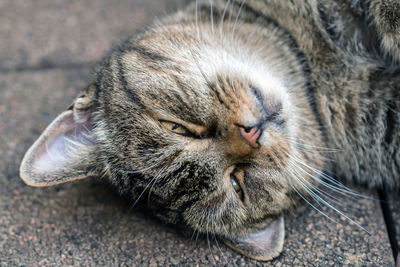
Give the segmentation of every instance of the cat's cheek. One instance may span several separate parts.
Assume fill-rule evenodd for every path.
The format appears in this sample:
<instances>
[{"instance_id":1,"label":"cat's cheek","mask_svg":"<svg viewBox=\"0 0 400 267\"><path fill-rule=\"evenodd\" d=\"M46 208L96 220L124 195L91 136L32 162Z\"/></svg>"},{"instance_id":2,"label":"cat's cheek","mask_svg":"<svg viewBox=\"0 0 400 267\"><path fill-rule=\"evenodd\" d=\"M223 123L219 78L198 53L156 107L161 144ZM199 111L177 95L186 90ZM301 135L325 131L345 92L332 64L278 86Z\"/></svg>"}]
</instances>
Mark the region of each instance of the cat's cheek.
<instances>
[{"instance_id":1,"label":"cat's cheek","mask_svg":"<svg viewBox=\"0 0 400 267\"><path fill-rule=\"evenodd\" d=\"M212 145L212 140L210 139L192 139L184 144L184 148L186 151L199 153L203 153L210 150L210 148Z\"/></svg>"}]
</instances>

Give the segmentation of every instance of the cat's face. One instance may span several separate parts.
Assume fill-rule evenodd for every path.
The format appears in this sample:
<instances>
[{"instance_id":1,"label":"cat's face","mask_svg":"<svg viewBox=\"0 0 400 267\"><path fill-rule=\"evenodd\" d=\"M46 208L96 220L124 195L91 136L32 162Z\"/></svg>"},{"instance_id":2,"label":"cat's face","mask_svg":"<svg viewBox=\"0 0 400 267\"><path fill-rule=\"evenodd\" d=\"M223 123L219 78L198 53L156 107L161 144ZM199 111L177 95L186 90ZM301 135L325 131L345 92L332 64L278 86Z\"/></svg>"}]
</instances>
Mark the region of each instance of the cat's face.
<instances>
[{"instance_id":1,"label":"cat's face","mask_svg":"<svg viewBox=\"0 0 400 267\"><path fill-rule=\"evenodd\" d=\"M322 168L317 152L304 149L304 144L319 144L319 136L314 118L304 92L305 85L299 60L284 43L283 35L274 28L255 29L244 24L234 30L235 25L226 25L220 29L231 34L216 34L210 25L204 25L200 28L192 24L175 26L164 26L148 32L127 43L109 57L101 67L93 83L75 103L67 117L63 135L67 143L61 150L65 154L47 166L42 155L27 155L30 170L21 170L21 176L31 184L41 184L27 176L38 177L41 172L56 174L55 166L62 168L66 180L83 177L91 173L103 175L134 201L141 199L157 216L170 223L183 225L202 233L216 233L239 251L260 260L270 257L249 247L265 246L259 236L271 235L271 231L277 232L273 250L281 249L283 234L281 214L295 205L301 195L307 195L305 187L314 184L305 165ZM41 144L46 142L60 146L59 134L50 141L40 141L33 150L42 151ZM81 173L68 174L66 168L75 169L80 168ZM76 156L84 159L77 163ZM46 180L55 180L48 175ZM83 133L77 135L77 129Z\"/></svg>"}]
</instances>

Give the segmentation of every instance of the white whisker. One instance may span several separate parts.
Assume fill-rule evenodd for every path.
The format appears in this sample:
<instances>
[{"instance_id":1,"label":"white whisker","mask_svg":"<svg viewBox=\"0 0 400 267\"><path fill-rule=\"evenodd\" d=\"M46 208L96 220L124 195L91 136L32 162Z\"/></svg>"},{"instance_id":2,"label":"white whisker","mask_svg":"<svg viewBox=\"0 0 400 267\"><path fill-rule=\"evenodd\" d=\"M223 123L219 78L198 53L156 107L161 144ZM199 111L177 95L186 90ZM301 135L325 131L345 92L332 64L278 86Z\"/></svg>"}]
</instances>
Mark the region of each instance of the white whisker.
<instances>
[{"instance_id":1,"label":"white whisker","mask_svg":"<svg viewBox=\"0 0 400 267\"><path fill-rule=\"evenodd\" d=\"M136 200L132 206L131 209L133 209L141 198L142 196L150 185L154 182L152 181L155 181L156 177L153 177L151 180L146 186Z\"/></svg>"},{"instance_id":2,"label":"white whisker","mask_svg":"<svg viewBox=\"0 0 400 267\"><path fill-rule=\"evenodd\" d=\"M347 194L364 199L375 200L377 199L370 197L357 193L345 186L341 183L332 177L310 166L299 159L295 156L289 154L285 152L286 155L293 160L306 167L310 170L312 171L326 180L332 183L332 184L328 183L317 177L313 175L308 172L306 172L309 176L317 181L321 184L345 196L350 197Z\"/></svg>"},{"instance_id":3,"label":"white whisker","mask_svg":"<svg viewBox=\"0 0 400 267\"><path fill-rule=\"evenodd\" d=\"M212 228L214 239L216 242L217 247L220 252L222 257L223 257L224 260L227 264L229 267L229 264L224 254L221 249L219 244L218 241L217 237L215 233L215 221L211 221Z\"/></svg>"},{"instance_id":4,"label":"white whisker","mask_svg":"<svg viewBox=\"0 0 400 267\"><path fill-rule=\"evenodd\" d=\"M210 14L211 26L212 34L214 37L214 20L213 5L213 0L210 0Z\"/></svg>"},{"instance_id":5,"label":"white whisker","mask_svg":"<svg viewBox=\"0 0 400 267\"><path fill-rule=\"evenodd\" d=\"M223 26L226 13L228 7L231 0L228 0L225 5L224 8L223 13L220 20L220 46L222 47L223 31Z\"/></svg>"},{"instance_id":6,"label":"white whisker","mask_svg":"<svg viewBox=\"0 0 400 267\"><path fill-rule=\"evenodd\" d=\"M323 191L313 184L309 182L305 179L304 180L302 179L307 185L311 190L316 191L316 193L319 193L319 197L324 197L338 205L347 209L352 209L352 208L340 202L338 198L328 193ZM292 162L292 166L301 171L305 172L299 165L294 162ZM354 200L358 200L357 199L349 197L350 198Z\"/></svg>"},{"instance_id":7,"label":"white whisker","mask_svg":"<svg viewBox=\"0 0 400 267\"><path fill-rule=\"evenodd\" d=\"M146 186L138 197L135 201L131 208L132 209L134 208L146 191L149 187L150 185L151 187L149 188L151 188L149 192L148 200L149 202L151 191L151 190L159 177L165 171L166 167L162 167L164 168L160 168L157 173L150 181Z\"/></svg>"},{"instance_id":8,"label":"white whisker","mask_svg":"<svg viewBox=\"0 0 400 267\"><path fill-rule=\"evenodd\" d=\"M303 181L300 177L295 175L290 168L287 168L286 170L294 180L297 183L304 189L305 189L310 196L320 205L320 203L321 203L330 208L351 222L356 225L369 234L370 234L370 232L366 230L366 229L356 222L354 220L338 209L322 198L318 195L305 184L301 181ZM306 200L304 196L300 193L300 196L310 205L330 220L336 223L338 223L323 212L310 203L310 201ZM293 189L298 193L299 193L297 189L296 188L292 186Z\"/></svg>"},{"instance_id":9,"label":"white whisker","mask_svg":"<svg viewBox=\"0 0 400 267\"><path fill-rule=\"evenodd\" d=\"M314 150L315 151L320 151L330 153L335 153L342 152L342 150L338 149L323 147L307 144L301 140L293 138L287 137L285 137L283 138L291 143L296 144L304 148L310 148Z\"/></svg>"},{"instance_id":10,"label":"white whisker","mask_svg":"<svg viewBox=\"0 0 400 267\"><path fill-rule=\"evenodd\" d=\"M212 251L211 244L209 238L209 229L210 215L210 211L208 211L207 219L206 232L207 240L210 253L214 263L214 266L216 266L216 263L213 252Z\"/></svg>"},{"instance_id":11,"label":"white whisker","mask_svg":"<svg viewBox=\"0 0 400 267\"><path fill-rule=\"evenodd\" d=\"M297 190L295 186L293 186L291 182L287 179L286 180L287 182L294 191L309 205L314 209L325 217L329 220L335 223L338 223L330 217L320 209L319 209L308 200L307 199L302 193ZM286 172L292 177L294 181L296 181L298 180L296 176L287 169L286 168ZM302 186L300 183L300 187L301 186L305 189L307 189Z\"/></svg>"},{"instance_id":12,"label":"white whisker","mask_svg":"<svg viewBox=\"0 0 400 267\"><path fill-rule=\"evenodd\" d=\"M199 16L198 11L199 5L198 0L196 0L195 11L195 21L197 36L198 41L200 41L199 23L198 20L199 20L198 17Z\"/></svg>"},{"instance_id":13,"label":"white whisker","mask_svg":"<svg viewBox=\"0 0 400 267\"><path fill-rule=\"evenodd\" d=\"M229 26L231 23L232 17L234 5L236 0L231 0L230 7L228 22Z\"/></svg>"},{"instance_id":14,"label":"white whisker","mask_svg":"<svg viewBox=\"0 0 400 267\"><path fill-rule=\"evenodd\" d=\"M193 233L191 240L193 240L193 238L196 232L197 232L196 238L195 241L195 245L197 245L197 243L200 232L199 227L200 229L200 225L202 225L204 220L205 220L206 216L204 216L205 211L204 213L203 211L202 215L200 215L198 220L197 223L197 229L194 230Z\"/></svg>"},{"instance_id":15,"label":"white whisker","mask_svg":"<svg viewBox=\"0 0 400 267\"><path fill-rule=\"evenodd\" d=\"M241 12L246 1L247 0L242 0L242 2L240 6L239 10L236 16L232 31L232 40L234 40L235 32L237 26L237 22L238 23Z\"/></svg>"}]
</instances>

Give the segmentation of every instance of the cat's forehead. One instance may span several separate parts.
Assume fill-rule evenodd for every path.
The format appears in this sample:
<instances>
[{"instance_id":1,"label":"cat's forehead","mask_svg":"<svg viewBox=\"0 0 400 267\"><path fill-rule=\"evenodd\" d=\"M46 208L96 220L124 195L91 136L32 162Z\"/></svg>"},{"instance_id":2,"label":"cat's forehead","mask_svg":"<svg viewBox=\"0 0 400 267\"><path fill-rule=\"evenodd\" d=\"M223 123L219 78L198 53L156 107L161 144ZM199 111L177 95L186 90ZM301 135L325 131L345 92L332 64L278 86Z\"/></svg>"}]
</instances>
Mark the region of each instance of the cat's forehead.
<instances>
[{"instance_id":1,"label":"cat's forehead","mask_svg":"<svg viewBox=\"0 0 400 267\"><path fill-rule=\"evenodd\" d=\"M209 91L209 84L217 81L220 76L230 80L242 79L240 84L245 88L256 87L268 94L274 94L284 98L283 82L279 79L279 70L273 67L273 61L270 66L261 60L258 54L244 44L236 43L231 40L217 41L215 36L202 35L200 37L186 29L182 31L182 29L176 30L175 34L171 34L170 28L167 32L155 33L149 37L134 41L121 51L120 65L125 73L128 85L141 85L143 89L150 88L181 90L183 88L207 95Z\"/></svg>"},{"instance_id":2,"label":"cat's forehead","mask_svg":"<svg viewBox=\"0 0 400 267\"><path fill-rule=\"evenodd\" d=\"M253 116L251 104L255 95L251 92L255 87L261 95L264 104L274 106L278 103L284 107L290 106L287 90L282 79L282 75L273 62L266 61L253 49L245 44L228 39L223 41L215 35L205 34L198 36L194 29L169 28L163 30L147 33L128 42L112 55L109 61L111 71L105 72L106 80L111 80L113 85L112 93L102 93L112 102L116 104L114 109L118 111L116 107L136 105L135 112L145 110L158 114L171 114L183 120L203 125L214 124L222 118L235 113L239 121L249 125L257 122L257 116ZM235 103L236 109L225 109L215 89L224 83L229 91L235 91L234 95L224 92L224 101ZM251 105L242 105L249 102Z\"/></svg>"}]
</instances>

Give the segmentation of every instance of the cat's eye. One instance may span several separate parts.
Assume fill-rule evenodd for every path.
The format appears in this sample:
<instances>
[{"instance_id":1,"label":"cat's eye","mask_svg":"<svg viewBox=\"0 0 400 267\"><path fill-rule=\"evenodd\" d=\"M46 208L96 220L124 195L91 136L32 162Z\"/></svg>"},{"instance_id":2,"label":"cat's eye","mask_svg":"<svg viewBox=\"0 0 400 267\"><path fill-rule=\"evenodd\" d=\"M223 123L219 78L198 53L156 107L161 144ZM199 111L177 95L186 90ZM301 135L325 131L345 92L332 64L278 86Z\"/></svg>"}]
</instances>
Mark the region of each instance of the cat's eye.
<instances>
[{"instance_id":1,"label":"cat's eye","mask_svg":"<svg viewBox=\"0 0 400 267\"><path fill-rule=\"evenodd\" d=\"M188 129L183 126L179 124L167 121L160 121L161 125L166 129L176 134L187 136L191 135L191 133Z\"/></svg>"},{"instance_id":2,"label":"cat's eye","mask_svg":"<svg viewBox=\"0 0 400 267\"><path fill-rule=\"evenodd\" d=\"M241 200L243 201L244 199L244 194L242 189L239 183L234 174L231 174L231 183L233 188L238 195Z\"/></svg>"}]
</instances>

